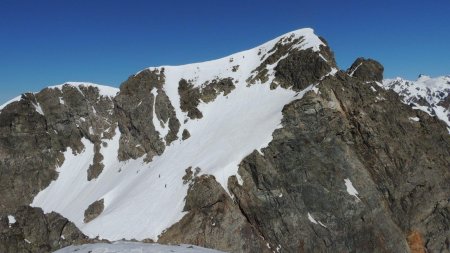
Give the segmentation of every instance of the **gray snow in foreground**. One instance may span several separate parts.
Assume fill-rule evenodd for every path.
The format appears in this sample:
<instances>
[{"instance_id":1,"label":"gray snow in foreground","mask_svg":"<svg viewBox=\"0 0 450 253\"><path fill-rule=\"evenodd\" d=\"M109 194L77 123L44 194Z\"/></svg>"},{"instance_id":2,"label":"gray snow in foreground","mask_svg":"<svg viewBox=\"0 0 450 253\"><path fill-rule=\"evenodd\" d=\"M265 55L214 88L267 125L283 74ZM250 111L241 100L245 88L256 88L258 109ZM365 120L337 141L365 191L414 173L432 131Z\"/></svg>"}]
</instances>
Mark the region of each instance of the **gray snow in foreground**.
<instances>
[{"instance_id":1,"label":"gray snow in foreground","mask_svg":"<svg viewBox=\"0 0 450 253\"><path fill-rule=\"evenodd\" d=\"M215 250L189 245L182 244L180 245L166 245L145 243L133 242L128 242L120 241L109 244L107 243L85 244L86 245L70 246L54 252L57 253L70 253L74 252L79 253L162 253L171 252L178 253L223 253L223 252Z\"/></svg>"}]
</instances>

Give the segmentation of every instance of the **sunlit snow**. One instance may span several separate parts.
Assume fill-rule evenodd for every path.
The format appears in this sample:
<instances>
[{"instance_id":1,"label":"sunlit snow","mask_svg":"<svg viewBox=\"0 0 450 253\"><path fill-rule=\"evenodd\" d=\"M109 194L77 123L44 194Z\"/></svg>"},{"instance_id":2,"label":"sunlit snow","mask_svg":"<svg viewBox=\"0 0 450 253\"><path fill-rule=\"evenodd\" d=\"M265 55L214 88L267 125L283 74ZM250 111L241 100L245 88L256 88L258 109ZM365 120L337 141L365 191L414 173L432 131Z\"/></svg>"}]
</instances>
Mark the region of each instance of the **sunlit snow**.
<instances>
[{"instance_id":1,"label":"sunlit snow","mask_svg":"<svg viewBox=\"0 0 450 253\"><path fill-rule=\"evenodd\" d=\"M151 163L145 163L143 158L121 162L116 158L119 145L120 133L117 128L113 139L106 141L108 146L100 148L104 158L105 167L97 179L87 182L87 170L92 162L94 154L94 145L84 138L85 151L75 156L69 148L65 153L65 163L58 169L59 177L36 196L32 205L42 207L45 212L55 211L70 219L88 236L117 240L124 238L141 240L148 238L156 240L161 233L184 216L183 209L188 186L183 184L182 178L189 167L202 169L200 174L213 175L227 192L228 177L235 175L242 181L237 173L239 163L252 152L267 146L272 139L272 132L281 126L282 110L285 105L296 99L300 99L305 93L314 89L313 83L300 93L279 87L271 91L269 83L256 83L248 86L247 80L255 69L273 52L268 53L280 39L286 37L298 38L304 37L303 41L292 46L299 49L313 48L316 52L323 43L310 29L301 29L275 39L258 47L214 61L178 66L167 66L149 69L160 72L164 68L165 82L163 88L175 110L176 115L181 124L180 129L187 129L192 136L182 142L180 130L178 134L179 139L171 143L161 156L154 157ZM219 95L213 102L199 104L198 109L203 113L203 118L196 120L186 120L187 116L180 108L180 97L178 93L178 84L181 78L188 80L195 86L200 86L206 82L219 78L232 78L236 88L226 96ZM83 222L85 209L94 201L104 199L104 210L98 217L86 224ZM167 134L167 127L158 120L153 112L154 120L148 124L154 124L161 137ZM112 95L115 91L101 88L102 94ZM273 66L267 66L269 75L273 75ZM235 65L239 65L238 71L230 71ZM154 89L153 96L157 93Z\"/></svg>"}]
</instances>

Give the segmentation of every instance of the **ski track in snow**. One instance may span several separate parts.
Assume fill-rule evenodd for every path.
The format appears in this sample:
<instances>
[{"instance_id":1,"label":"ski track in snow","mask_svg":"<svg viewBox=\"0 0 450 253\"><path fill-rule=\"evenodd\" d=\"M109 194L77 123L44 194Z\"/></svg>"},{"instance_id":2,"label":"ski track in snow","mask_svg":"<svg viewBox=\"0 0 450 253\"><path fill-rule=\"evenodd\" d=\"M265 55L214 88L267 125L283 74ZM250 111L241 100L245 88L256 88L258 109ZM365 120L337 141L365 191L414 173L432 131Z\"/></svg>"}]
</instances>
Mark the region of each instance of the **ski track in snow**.
<instances>
[{"instance_id":1,"label":"ski track in snow","mask_svg":"<svg viewBox=\"0 0 450 253\"><path fill-rule=\"evenodd\" d=\"M302 29L279 37L258 47L217 60L180 66L167 66L148 69L160 71L164 68L165 82L163 88L175 109L175 113L181 124L178 140L167 146L162 156L154 157L152 162L145 163L143 158L121 162L117 159L120 135L117 127L115 137L106 141L108 145L100 149L104 157L105 168L97 179L87 182L87 170L92 162L94 154L94 145L84 138L82 141L86 150L75 156L69 148L65 153L65 163L58 169L59 177L36 196L31 205L43 208L45 212L57 211L75 223L87 236L104 238L109 240L132 239L142 240L148 238L156 240L161 233L182 218L188 186L183 184L182 179L188 167L199 167L202 174L213 175L226 191L228 178L233 175L237 175L238 165L249 153L267 146L272 139L272 132L281 126L282 108L291 101L301 98L306 92L317 90L312 84L300 93L278 87L271 91L268 83L258 83L248 86L247 79L256 74L251 72L270 55L269 51L283 37L305 37L302 42L294 45L293 48L302 49L313 48L316 52L323 43L314 33L312 29ZM235 89L225 97L221 94L211 103L200 103L198 109L204 114L202 119L185 121L188 115L180 110L180 98L178 92L178 83L182 77L197 87L216 78L233 78ZM86 224L83 222L85 209L94 201L104 199L105 209L97 218ZM167 126L154 117L158 132L164 135L167 131ZM182 142L180 136L183 129L187 129L192 136ZM274 65L267 66L269 76L274 76ZM239 64L239 69L233 73L232 68ZM337 70L332 70L329 74L334 74Z\"/></svg>"}]
</instances>

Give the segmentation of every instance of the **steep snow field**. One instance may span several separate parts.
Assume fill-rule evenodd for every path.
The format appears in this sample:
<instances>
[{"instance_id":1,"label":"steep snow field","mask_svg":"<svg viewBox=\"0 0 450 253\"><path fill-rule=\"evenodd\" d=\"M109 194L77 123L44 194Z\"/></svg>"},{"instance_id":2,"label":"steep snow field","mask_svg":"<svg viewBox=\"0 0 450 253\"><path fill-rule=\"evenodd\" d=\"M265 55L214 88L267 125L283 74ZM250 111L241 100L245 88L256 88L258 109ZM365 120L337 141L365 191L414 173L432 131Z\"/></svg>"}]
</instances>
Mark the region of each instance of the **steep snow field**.
<instances>
[{"instance_id":1,"label":"steep snow field","mask_svg":"<svg viewBox=\"0 0 450 253\"><path fill-rule=\"evenodd\" d=\"M416 81L405 80L401 78L391 79L385 79L383 82L383 86L388 89L392 89L401 96L404 103L414 105L413 109L418 109L424 111L432 116L436 116L447 124L450 132L450 104L446 106L442 103L446 100L450 101L448 97L450 94L450 76L443 76L434 78L424 75L420 75Z\"/></svg>"},{"instance_id":2,"label":"steep snow field","mask_svg":"<svg viewBox=\"0 0 450 253\"><path fill-rule=\"evenodd\" d=\"M281 38L305 38L292 47L300 49L312 48L317 52L322 42L310 29L303 29L279 37L261 46L214 61L180 66L164 66L165 81L164 89L176 111L176 115L182 125L178 134L179 139L166 148L163 154L149 163L144 163L143 158L121 162L117 160L117 151L119 147L120 132L116 129L116 134L101 151L104 157L105 168L98 178L87 182L87 170L93 161L94 145L84 138L85 151L75 156L70 149L65 152L65 162L58 170L60 176L34 198L32 205L43 208L45 212L55 211L70 219L87 235L93 237L97 236L111 240L150 238L156 240L161 233L182 218L185 198L188 188L182 181L188 167L201 168L201 174L214 175L218 182L227 190L227 181L230 176L237 175L238 165L245 156L268 145L272 138L273 131L280 126L283 106L295 99L300 99L308 90L314 90L313 84L300 93L281 88L270 90L268 83L258 83L249 86L246 80L253 75L252 71L273 52L269 52ZM181 78L189 80L196 86L215 79L233 77L236 88L226 96L219 95L213 102L200 104L198 108L203 114L203 119L186 121L188 115L180 110L180 97L178 93L178 83ZM105 208L101 215L87 224L83 222L85 209L93 202L104 198ZM188 139L181 142L181 131L186 128L192 136ZM269 83L273 78L274 64L267 67L269 74ZM158 126L161 138L168 132L163 126ZM235 65L239 66L236 72L231 70Z\"/></svg>"},{"instance_id":3,"label":"steep snow field","mask_svg":"<svg viewBox=\"0 0 450 253\"><path fill-rule=\"evenodd\" d=\"M80 245L82 246L70 246L59 250L54 253L170 253L220 253L221 251L203 248L195 246L187 245L170 245L150 244L131 242L123 242L122 241L109 244L103 243Z\"/></svg>"}]
</instances>

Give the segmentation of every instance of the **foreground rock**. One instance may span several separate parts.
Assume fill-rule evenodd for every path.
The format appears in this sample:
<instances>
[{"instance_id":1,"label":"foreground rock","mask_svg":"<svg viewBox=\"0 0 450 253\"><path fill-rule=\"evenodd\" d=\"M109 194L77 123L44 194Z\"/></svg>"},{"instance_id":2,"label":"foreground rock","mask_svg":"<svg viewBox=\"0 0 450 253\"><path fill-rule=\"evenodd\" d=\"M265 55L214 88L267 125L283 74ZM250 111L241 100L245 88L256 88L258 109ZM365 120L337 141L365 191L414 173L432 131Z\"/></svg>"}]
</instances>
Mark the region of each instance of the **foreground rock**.
<instances>
[{"instance_id":1,"label":"foreground rock","mask_svg":"<svg viewBox=\"0 0 450 253\"><path fill-rule=\"evenodd\" d=\"M365 83L370 77L354 79L340 72L336 77L328 77L320 84L318 93L311 92L301 100L295 101L284 108L283 128L275 131L271 144L260 153L254 152L242 162L239 171L244 183L240 186L236 179L230 178L230 189L243 213L269 243L273 249L279 247L286 252L409 252L415 247L432 252L444 252L449 249L450 202L448 198L450 191L450 139L444 123L420 111L413 110L399 101L397 94L380 89L375 83ZM409 119L414 116L420 117L422 125ZM349 184L358 191L353 192Z\"/></svg>"},{"instance_id":2,"label":"foreground rock","mask_svg":"<svg viewBox=\"0 0 450 253\"><path fill-rule=\"evenodd\" d=\"M0 217L0 252L17 253L26 253L30 252L37 253L43 253L52 252L56 250L70 245L87 243L96 241L88 238L71 222L57 213L44 214L40 208L34 208L27 206L22 206L15 212L8 215L4 215Z\"/></svg>"}]
</instances>

